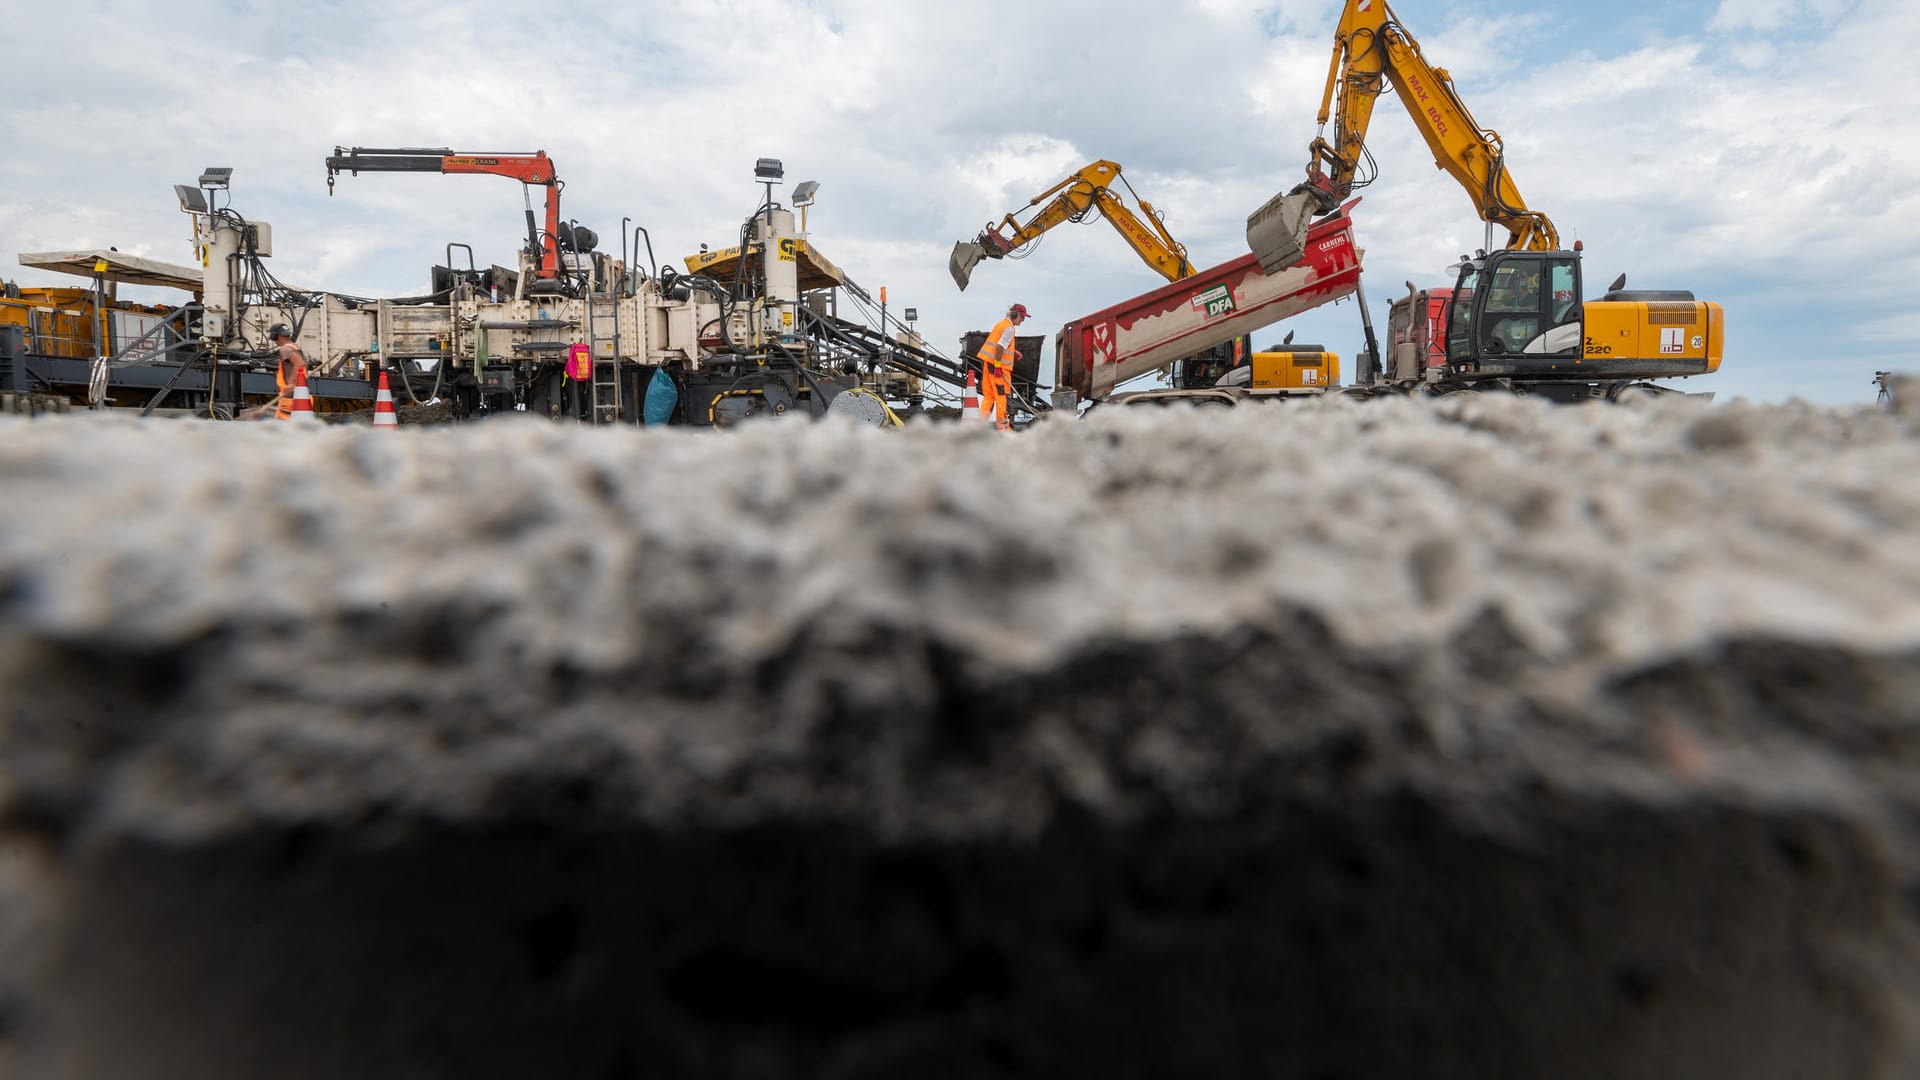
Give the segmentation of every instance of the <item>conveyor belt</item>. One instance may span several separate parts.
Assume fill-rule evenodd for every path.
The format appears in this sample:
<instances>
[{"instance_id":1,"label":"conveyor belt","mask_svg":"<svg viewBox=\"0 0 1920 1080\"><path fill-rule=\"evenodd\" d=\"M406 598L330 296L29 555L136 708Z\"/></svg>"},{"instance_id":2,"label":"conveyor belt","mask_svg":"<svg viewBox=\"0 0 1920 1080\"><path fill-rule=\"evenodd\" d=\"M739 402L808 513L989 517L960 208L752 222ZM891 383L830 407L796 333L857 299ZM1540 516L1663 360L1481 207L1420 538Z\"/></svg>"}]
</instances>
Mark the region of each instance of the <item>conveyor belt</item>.
<instances>
[{"instance_id":1,"label":"conveyor belt","mask_svg":"<svg viewBox=\"0 0 1920 1080\"><path fill-rule=\"evenodd\" d=\"M856 347L868 355L914 375L960 388L965 386L967 366L964 361L951 359L931 349L901 343L870 327L833 316L810 315L809 327L814 337Z\"/></svg>"}]
</instances>

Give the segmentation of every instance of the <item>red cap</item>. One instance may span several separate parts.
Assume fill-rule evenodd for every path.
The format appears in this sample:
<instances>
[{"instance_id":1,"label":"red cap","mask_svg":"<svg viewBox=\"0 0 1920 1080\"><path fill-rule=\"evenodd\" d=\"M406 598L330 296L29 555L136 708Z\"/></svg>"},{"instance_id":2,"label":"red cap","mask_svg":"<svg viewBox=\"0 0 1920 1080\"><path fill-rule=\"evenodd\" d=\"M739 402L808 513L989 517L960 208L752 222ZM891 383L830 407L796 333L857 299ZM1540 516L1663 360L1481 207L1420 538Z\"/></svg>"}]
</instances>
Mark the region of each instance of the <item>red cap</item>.
<instances>
[{"instance_id":1,"label":"red cap","mask_svg":"<svg viewBox=\"0 0 1920 1080\"><path fill-rule=\"evenodd\" d=\"M1028 317L1029 313L1023 304L1015 303L1010 308L1008 314L1008 318L1018 317L1023 318Z\"/></svg>"}]
</instances>

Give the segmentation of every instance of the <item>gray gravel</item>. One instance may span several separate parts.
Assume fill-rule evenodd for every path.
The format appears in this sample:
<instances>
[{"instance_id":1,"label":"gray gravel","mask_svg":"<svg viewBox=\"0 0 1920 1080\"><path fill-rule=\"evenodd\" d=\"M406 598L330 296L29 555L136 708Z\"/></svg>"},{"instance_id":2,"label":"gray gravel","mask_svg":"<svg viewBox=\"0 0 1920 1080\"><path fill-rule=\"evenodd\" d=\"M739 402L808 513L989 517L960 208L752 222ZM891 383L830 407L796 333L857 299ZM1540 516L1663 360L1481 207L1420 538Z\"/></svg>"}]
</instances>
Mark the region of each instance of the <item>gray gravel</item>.
<instances>
[{"instance_id":1,"label":"gray gravel","mask_svg":"<svg viewBox=\"0 0 1920 1080\"><path fill-rule=\"evenodd\" d=\"M1920 1071L1920 414L1668 401L1627 408L1557 408L1497 399L1102 413L1006 436L978 428L771 422L726 433L579 430L514 419L418 430L0 417L0 1073L37 1077L629 1076L1908 1077Z\"/></svg>"}]
</instances>

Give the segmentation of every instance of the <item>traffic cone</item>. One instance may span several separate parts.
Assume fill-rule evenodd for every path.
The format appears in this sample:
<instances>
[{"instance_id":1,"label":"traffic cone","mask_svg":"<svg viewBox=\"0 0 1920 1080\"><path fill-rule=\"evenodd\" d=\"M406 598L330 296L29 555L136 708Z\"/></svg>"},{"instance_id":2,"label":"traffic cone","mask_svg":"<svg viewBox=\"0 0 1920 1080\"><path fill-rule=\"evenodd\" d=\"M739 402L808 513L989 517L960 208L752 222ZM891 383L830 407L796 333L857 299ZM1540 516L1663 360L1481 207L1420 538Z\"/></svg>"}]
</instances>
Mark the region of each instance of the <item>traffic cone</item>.
<instances>
[{"instance_id":1,"label":"traffic cone","mask_svg":"<svg viewBox=\"0 0 1920 1080\"><path fill-rule=\"evenodd\" d=\"M374 409L373 428L397 428L398 424L387 373L384 369L379 372L379 378Z\"/></svg>"},{"instance_id":2,"label":"traffic cone","mask_svg":"<svg viewBox=\"0 0 1920 1080\"><path fill-rule=\"evenodd\" d=\"M977 390L976 375L974 371L970 369L968 373L967 381L962 401L961 417L963 421L975 421L984 419Z\"/></svg>"},{"instance_id":3,"label":"traffic cone","mask_svg":"<svg viewBox=\"0 0 1920 1080\"><path fill-rule=\"evenodd\" d=\"M304 365L295 364L296 371L291 414L288 420L295 421L316 421L313 411L311 395L308 387Z\"/></svg>"}]
</instances>

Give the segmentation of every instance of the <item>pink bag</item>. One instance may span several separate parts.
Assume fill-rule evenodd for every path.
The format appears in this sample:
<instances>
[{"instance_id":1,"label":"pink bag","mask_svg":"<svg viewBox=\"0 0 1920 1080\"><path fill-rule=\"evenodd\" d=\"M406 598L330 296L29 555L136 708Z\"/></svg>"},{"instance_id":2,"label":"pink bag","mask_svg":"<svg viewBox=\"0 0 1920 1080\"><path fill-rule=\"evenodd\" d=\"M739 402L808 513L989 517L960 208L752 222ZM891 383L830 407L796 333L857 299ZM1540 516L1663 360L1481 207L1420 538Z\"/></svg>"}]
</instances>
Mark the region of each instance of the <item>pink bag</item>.
<instances>
[{"instance_id":1,"label":"pink bag","mask_svg":"<svg viewBox=\"0 0 1920 1080\"><path fill-rule=\"evenodd\" d=\"M592 361L586 344L574 344L568 349L565 371L566 377L577 382L589 382L592 378Z\"/></svg>"}]
</instances>

